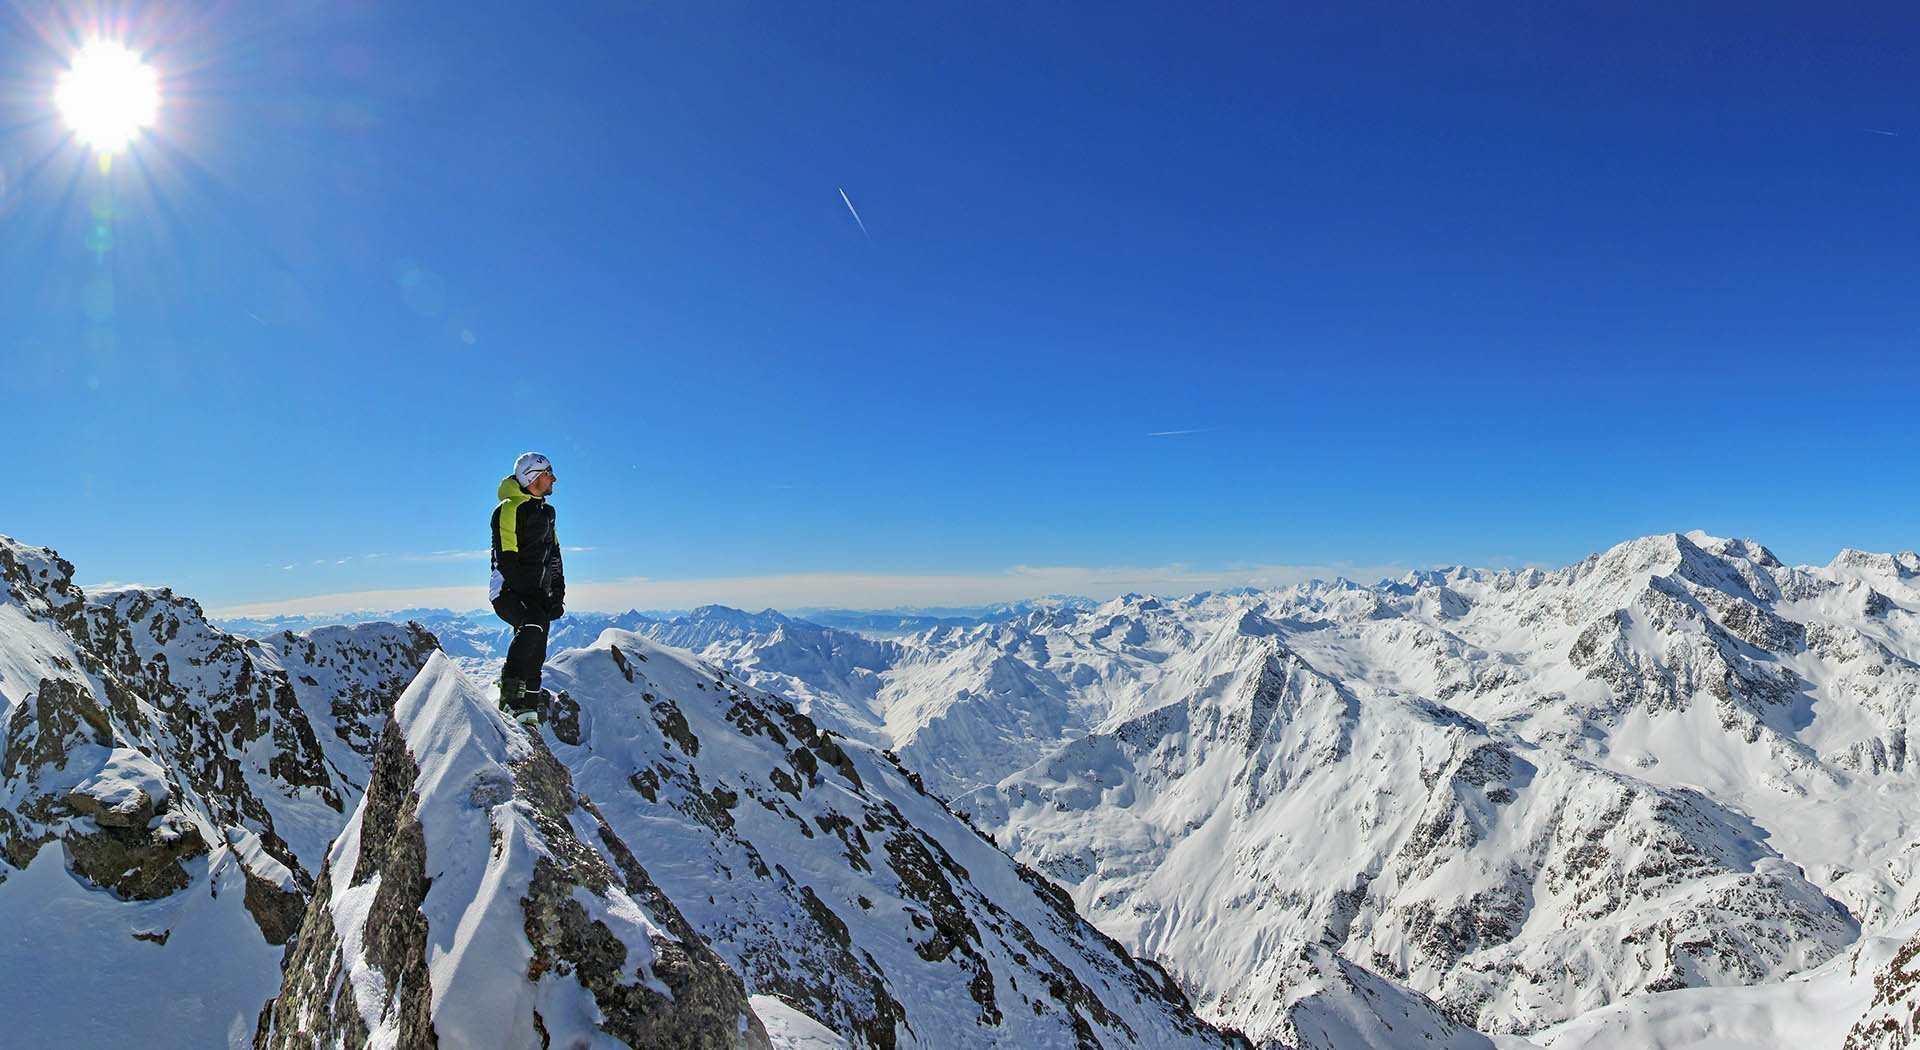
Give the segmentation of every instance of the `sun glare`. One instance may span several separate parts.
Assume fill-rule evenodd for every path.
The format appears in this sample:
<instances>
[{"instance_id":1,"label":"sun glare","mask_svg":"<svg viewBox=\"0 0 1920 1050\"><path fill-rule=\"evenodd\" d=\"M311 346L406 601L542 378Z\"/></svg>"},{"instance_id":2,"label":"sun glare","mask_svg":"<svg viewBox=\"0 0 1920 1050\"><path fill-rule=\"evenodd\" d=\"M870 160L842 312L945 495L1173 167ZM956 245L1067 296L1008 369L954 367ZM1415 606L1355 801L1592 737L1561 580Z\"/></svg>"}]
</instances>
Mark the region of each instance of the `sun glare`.
<instances>
[{"instance_id":1,"label":"sun glare","mask_svg":"<svg viewBox=\"0 0 1920 1050\"><path fill-rule=\"evenodd\" d=\"M159 109L158 75L154 69L123 44L106 40L95 40L86 44L75 56L70 69L61 74L56 87L55 104L78 139L100 153L109 155L124 150L142 129L153 125Z\"/></svg>"}]
</instances>

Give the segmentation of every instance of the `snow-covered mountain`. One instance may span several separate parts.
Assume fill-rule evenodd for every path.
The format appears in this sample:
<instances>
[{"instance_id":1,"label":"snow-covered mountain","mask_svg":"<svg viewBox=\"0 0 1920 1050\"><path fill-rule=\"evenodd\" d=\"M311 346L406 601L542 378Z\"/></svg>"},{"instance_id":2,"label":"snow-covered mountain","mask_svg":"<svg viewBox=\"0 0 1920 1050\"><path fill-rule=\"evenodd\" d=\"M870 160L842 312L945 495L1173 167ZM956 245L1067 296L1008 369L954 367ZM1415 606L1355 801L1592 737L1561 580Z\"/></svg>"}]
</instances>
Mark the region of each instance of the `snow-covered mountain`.
<instances>
[{"instance_id":1,"label":"snow-covered mountain","mask_svg":"<svg viewBox=\"0 0 1920 1050\"><path fill-rule=\"evenodd\" d=\"M10 934L0 949L0 1011L7 1017L7 1042L25 1046L198 1047L250 1031L261 1000L273 991L282 946L297 928L329 841L357 802L386 709L426 660L434 640L416 627L375 624L251 641L211 628L195 603L164 590L124 590L89 598L73 585L73 567L50 551L0 537L0 698L4 698L4 751L0 764L0 913Z\"/></svg>"},{"instance_id":2,"label":"snow-covered mountain","mask_svg":"<svg viewBox=\"0 0 1920 1050\"><path fill-rule=\"evenodd\" d=\"M549 683L567 697L540 745L483 754L513 782L489 805L520 813L565 796L540 843L579 843L620 876L580 891L654 932L684 924L740 982L768 1037L883 1045L1220 1045L1184 1004L1271 1047L1627 1048L1725 1045L1907 1048L1920 1028L1920 838L1911 822L1920 779L1904 729L1920 696L1920 556L1844 553L1825 567L1787 567L1756 543L1689 534L1638 539L1556 572L1446 569L1367 587L1336 580L1277 591L1065 605L879 640L800 619L714 608L610 630L553 656ZM415 683L439 701L389 732L389 703L432 647L419 628L364 625L247 640L211 628L192 603L160 590L81 595L52 553L0 540L0 692L7 700L0 915L23 931L14 993L26 1013L85 978L78 956L125 991L84 1021L103 1046L140 1016L175 1016L192 1031L251 1035L270 941L327 910L336 931L354 913L331 891L300 911L351 816L363 826L377 740L410 740L454 710L486 724L491 659L482 647ZM465 870L498 874L489 923L523 905L516 868L481 859ZM551 754L571 787L542 794L520 772L533 754ZM302 940L288 959L290 989L338 961ZM164 995L180 966L225 976L220 990ZM411 813L434 820L415 746Z\"/></svg>"},{"instance_id":3,"label":"snow-covered mountain","mask_svg":"<svg viewBox=\"0 0 1920 1050\"><path fill-rule=\"evenodd\" d=\"M0 951L9 1043L102 1046L512 1045L1218 1047L1241 1044L1197 1018L1175 982L1090 926L1050 882L1013 862L876 748L823 731L782 698L748 688L688 654L619 630L554 658L549 684L564 691L555 719L533 738L494 711L488 682L468 677L419 625L365 624L248 640L209 626L195 603L159 589L84 595L54 552L0 540L0 695L5 701L5 804L0 814L0 910L13 934Z\"/></svg>"},{"instance_id":4,"label":"snow-covered mountain","mask_svg":"<svg viewBox=\"0 0 1920 1050\"><path fill-rule=\"evenodd\" d=\"M903 608L888 610L802 609L795 614L816 625L862 634L871 637L897 637L945 627L963 627L1021 619L1035 611L1064 608L1085 609L1095 607L1098 603L1082 597L1069 595L1049 595L1044 597L972 608L932 607Z\"/></svg>"},{"instance_id":5,"label":"snow-covered mountain","mask_svg":"<svg viewBox=\"0 0 1920 1050\"><path fill-rule=\"evenodd\" d=\"M213 623L221 629L243 636L264 639L290 632L304 632L323 627L384 622L417 623L438 638L441 650L475 668L488 661L504 658L513 630L488 610L462 612L433 608L412 608L382 611L367 611L335 616L301 615L261 618L214 618ZM610 627L634 630L662 621L664 617L637 611L608 613L572 612L554 624L549 647L557 649L586 644Z\"/></svg>"},{"instance_id":6,"label":"snow-covered mountain","mask_svg":"<svg viewBox=\"0 0 1920 1050\"><path fill-rule=\"evenodd\" d=\"M1091 610L1047 610L1012 622L935 629L835 662L832 636L794 656L791 638L774 631L706 651L750 680L808 698L812 715L888 746L1013 853L1058 881L1101 928L1174 971L1208 1016L1264 1039L1313 1042L1297 1023L1309 981L1283 959L1315 958L1433 998L1446 1017L1492 1032L1534 1032L1646 991L1767 985L1837 958L1890 926L1910 899L1917 776L1905 733L1920 687L1920 556L1844 552L1827 567L1786 567L1758 544L1687 533L1638 539L1556 572L1449 569L1367 587L1339 581L1255 594L1120 599Z\"/></svg>"}]
</instances>

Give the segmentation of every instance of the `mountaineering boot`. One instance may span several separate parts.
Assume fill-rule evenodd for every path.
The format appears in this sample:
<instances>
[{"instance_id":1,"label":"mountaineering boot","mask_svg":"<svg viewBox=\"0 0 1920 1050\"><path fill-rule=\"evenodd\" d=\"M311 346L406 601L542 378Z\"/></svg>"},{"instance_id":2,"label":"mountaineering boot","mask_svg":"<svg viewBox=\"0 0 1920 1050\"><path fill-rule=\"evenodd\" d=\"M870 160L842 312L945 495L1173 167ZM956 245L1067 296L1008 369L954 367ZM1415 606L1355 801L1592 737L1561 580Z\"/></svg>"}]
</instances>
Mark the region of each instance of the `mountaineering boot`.
<instances>
[{"instance_id":1,"label":"mountaineering boot","mask_svg":"<svg viewBox=\"0 0 1920 1050\"><path fill-rule=\"evenodd\" d=\"M546 690L519 682L521 688L517 698L510 704L504 705L507 711L522 725L533 726L544 720L544 715L550 696Z\"/></svg>"},{"instance_id":2,"label":"mountaineering boot","mask_svg":"<svg viewBox=\"0 0 1920 1050\"><path fill-rule=\"evenodd\" d=\"M499 684L499 706L504 711L514 714L526 709L528 704L526 683L520 679L502 675Z\"/></svg>"}]
</instances>

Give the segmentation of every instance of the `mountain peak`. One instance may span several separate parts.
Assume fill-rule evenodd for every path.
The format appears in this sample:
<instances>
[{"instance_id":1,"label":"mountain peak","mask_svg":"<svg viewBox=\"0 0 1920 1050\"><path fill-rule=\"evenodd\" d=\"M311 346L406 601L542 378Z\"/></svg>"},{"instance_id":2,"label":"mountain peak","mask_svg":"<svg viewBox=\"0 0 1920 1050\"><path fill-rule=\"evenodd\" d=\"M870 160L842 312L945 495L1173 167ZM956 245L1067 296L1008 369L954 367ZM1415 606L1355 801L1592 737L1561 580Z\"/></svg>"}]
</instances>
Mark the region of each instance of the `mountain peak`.
<instances>
[{"instance_id":1,"label":"mountain peak","mask_svg":"<svg viewBox=\"0 0 1920 1050\"><path fill-rule=\"evenodd\" d=\"M1830 571L1877 575L1893 579L1904 579L1920 575L1920 556L1910 550L1896 553L1874 553L1844 547L1827 566Z\"/></svg>"},{"instance_id":2,"label":"mountain peak","mask_svg":"<svg viewBox=\"0 0 1920 1050\"><path fill-rule=\"evenodd\" d=\"M0 582L16 601L26 602L36 595L53 610L69 611L83 601L84 596L73 584L74 566L51 549L24 544L0 534Z\"/></svg>"},{"instance_id":3,"label":"mountain peak","mask_svg":"<svg viewBox=\"0 0 1920 1050\"><path fill-rule=\"evenodd\" d=\"M699 938L540 741L508 722L449 658L437 652L401 698L377 752L366 796L334 846L289 961L282 995L263 1014L258 1046L294 1047L346 1037L349 1043L478 1046L514 1042L587 1046L618 1038L627 1045L697 1045L763 1049L770 1044L739 979Z\"/></svg>"}]
</instances>

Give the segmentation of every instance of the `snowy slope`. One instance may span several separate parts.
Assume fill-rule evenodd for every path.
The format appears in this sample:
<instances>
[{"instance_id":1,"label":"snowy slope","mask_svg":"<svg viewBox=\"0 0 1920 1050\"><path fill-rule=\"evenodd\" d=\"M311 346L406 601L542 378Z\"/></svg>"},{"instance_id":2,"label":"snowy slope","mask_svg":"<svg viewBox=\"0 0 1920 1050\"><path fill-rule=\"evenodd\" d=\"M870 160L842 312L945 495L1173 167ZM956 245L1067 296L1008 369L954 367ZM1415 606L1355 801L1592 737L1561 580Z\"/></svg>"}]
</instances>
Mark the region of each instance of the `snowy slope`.
<instances>
[{"instance_id":1,"label":"snowy slope","mask_svg":"<svg viewBox=\"0 0 1920 1050\"><path fill-rule=\"evenodd\" d=\"M778 1046L1198 1047L1235 1045L1197 1019L1165 974L1138 962L1082 920L1046 881L1018 867L874 749L824 733L782 699L739 687L709 665L626 632L608 631L595 647L557 654L547 676L563 700L535 743L493 712L485 687L437 656L400 701L361 806L335 843L272 1012L270 1046L341 1037L416 1045L430 1029L443 1040L533 1031L534 1017L553 1035L549 1009L579 995L524 978L541 949L515 932L542 857L606 853L629 881L644 878L647 922L689 946L712 947L775 1015L768 1031ZM588 907L592 917L629 914L617 899Z\"/></svg>"},{"instance_id":2,"label":"snowy slope","mask_svg":"<svg viewBox=\"0 0 1920 1050\"><path fill-rule=\"evenodd\" d=\"M1820 962L1852 941L1859 930L1844 913L1758 841L1749 827L1696 795L1658 789L1579 760L1506 744L1469 719L1407 698L1345 691L1268 637L1259 639L1247 670L1226 687L1088 736L966 803L1009 849L1060 880L1097 924L1175 969L1200 994L1202 1011L1262 1037L1280 1028L1294 984L1275 946L1320 942L1438 999L1454 1017L1497 1031L1511 1018L1563 1016L1651 986L1746 982Z\"/></svg>"},{"instance_id":3,"label":"snowy slope","mask_svg":"<svg viewBox=\"0 0 1920 1050\"><path fill-rule=\"evenodd\" d=\"M744 977L750 990L791 1001L858 1046L1149 1047L1221 1046L1228 1042L1198 1022L1165 974L1139 963L1080 918L1051 884L1017 865L915 784L911 776L872 747L827 734L783 699L745 687L726 673L635 634L610 630L592 646L555 657L548 678L579 710L555 720L553 748L616 831L655 861L649 870L711 945Z\"/></svg>"},{"instance_id":4,"label":"snowy slope","mask_svg":"<svg viewBox=\"0 0 1920 1050\"><path fill-rule=\"evenodd\" d=\"M1757 1048L1822 1048L1858 1050L1907 1046L1908 1041L1869 1038L1864 1031L1872 1026L1877 985L1885 986L1890 969L1920 931L1920 922L1909 918L1878 934L1868 935L1843 954L1821 966L1781 981L1742 987L1703 987L1634 996L1525 1037L1494 1037L1498 1050L1753 1050ZM1911 1006L1909 1002L1906 1036L1912 1037Z\"/></svg>"}]
</instances>

